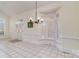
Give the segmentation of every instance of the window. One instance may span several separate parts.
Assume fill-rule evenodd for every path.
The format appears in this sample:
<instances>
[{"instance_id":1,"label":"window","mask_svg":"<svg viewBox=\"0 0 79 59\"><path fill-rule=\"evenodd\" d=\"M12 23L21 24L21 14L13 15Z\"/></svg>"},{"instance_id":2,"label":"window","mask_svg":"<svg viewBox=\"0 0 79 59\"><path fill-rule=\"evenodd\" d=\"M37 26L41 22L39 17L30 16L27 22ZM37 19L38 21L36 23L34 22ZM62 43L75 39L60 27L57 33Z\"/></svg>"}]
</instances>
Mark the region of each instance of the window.
<instances>
[{"instance_id":1,"label":"window","mask_svg":"<svg viewBox=\"0 0 79 59\"><path fill-rule=\"evenodd\" d=\"M3 18L0 18L0 35L4 35L4 24L5 22Z\"/></svg>"}]
</instances>

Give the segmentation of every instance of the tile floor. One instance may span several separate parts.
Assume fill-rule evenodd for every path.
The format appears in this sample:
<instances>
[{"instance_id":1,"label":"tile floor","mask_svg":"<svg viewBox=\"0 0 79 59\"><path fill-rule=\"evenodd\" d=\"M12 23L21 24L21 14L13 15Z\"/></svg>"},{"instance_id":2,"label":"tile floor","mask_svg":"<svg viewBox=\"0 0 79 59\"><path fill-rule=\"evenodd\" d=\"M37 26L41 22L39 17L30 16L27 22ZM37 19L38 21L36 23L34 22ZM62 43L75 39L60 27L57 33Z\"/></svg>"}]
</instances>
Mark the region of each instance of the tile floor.
<instances>
[{"instance_id":1,"label":"tile floor","mask_svg":"<svg viewBox=\"0 0 79 59\"><path fill-rule=\"evenodd\" d=\"M6 41L3 40L0 40L0 58L65 58L69 57L67 58L71 57L70 58L75 56L71 54L68 54L58 51L57 48L56 48L52 46L48 46L44 45L46 46L42 45L36 45L28 42L24 42L20 41L21 42L12 43L8 41L4 40Z\"/></svg>"}]
</instances>

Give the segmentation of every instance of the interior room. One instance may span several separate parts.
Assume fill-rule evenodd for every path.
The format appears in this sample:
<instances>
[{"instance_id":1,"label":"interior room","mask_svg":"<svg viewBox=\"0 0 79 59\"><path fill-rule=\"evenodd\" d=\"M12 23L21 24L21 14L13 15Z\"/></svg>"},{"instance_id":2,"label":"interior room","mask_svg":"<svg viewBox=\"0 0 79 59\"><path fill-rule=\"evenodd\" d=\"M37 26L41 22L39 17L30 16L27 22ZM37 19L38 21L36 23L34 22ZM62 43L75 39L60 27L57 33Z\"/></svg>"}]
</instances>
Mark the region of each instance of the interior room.
<instances>
[{"instance_id":1,"label":"interior room","mask_svg":"<svg viewBox=\"0 0 79 59\"><path fill-rule=\"evenodd\" d=\"M78 58L79 56L79 24L79 2L73 1L0 1L0 58Z\"/></svg>"}]
</instances>

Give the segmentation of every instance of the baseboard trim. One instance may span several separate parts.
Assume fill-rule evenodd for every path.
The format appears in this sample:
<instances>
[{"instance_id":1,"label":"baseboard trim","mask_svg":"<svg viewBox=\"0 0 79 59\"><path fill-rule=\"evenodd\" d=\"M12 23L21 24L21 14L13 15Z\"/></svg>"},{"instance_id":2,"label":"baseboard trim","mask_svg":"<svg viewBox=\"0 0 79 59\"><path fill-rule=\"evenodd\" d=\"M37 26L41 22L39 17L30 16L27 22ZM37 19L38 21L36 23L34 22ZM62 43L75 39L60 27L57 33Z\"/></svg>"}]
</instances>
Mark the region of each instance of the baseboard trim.
<instances>
[{"instance_id":1,"label":"baseboard trim","mask_svg":"<svg viewBox=\"0 0 79 59\"><path fill-rule=\"evenodd\" d=\"M79 40L79 37L75 36L61 36L58 38L63 39L71 39L74 40L72 39Z\"/></svg>"}]
</instances>

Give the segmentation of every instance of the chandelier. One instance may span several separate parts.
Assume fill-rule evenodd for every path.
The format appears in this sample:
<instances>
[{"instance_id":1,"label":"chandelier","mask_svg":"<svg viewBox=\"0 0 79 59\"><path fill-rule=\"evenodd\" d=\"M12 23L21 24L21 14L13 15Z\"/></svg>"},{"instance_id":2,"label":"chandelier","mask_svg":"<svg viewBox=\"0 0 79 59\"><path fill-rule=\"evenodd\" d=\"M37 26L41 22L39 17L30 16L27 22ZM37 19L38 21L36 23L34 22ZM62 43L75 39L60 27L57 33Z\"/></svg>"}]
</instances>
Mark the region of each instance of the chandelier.
<instances>
[{"instance_id":1,"label":"chandelier","mask_svg":"<svg viewBox=\"0 0 79 59\"><path fill-rule=\"evenodd\" d=\"M38 24L39 23L43 23L44 20L41 18L37 16L37 1L35 1L35 20L33 20L30 16L30 21L32 21L34 23Z\"/></svg>"}]
</instances>

